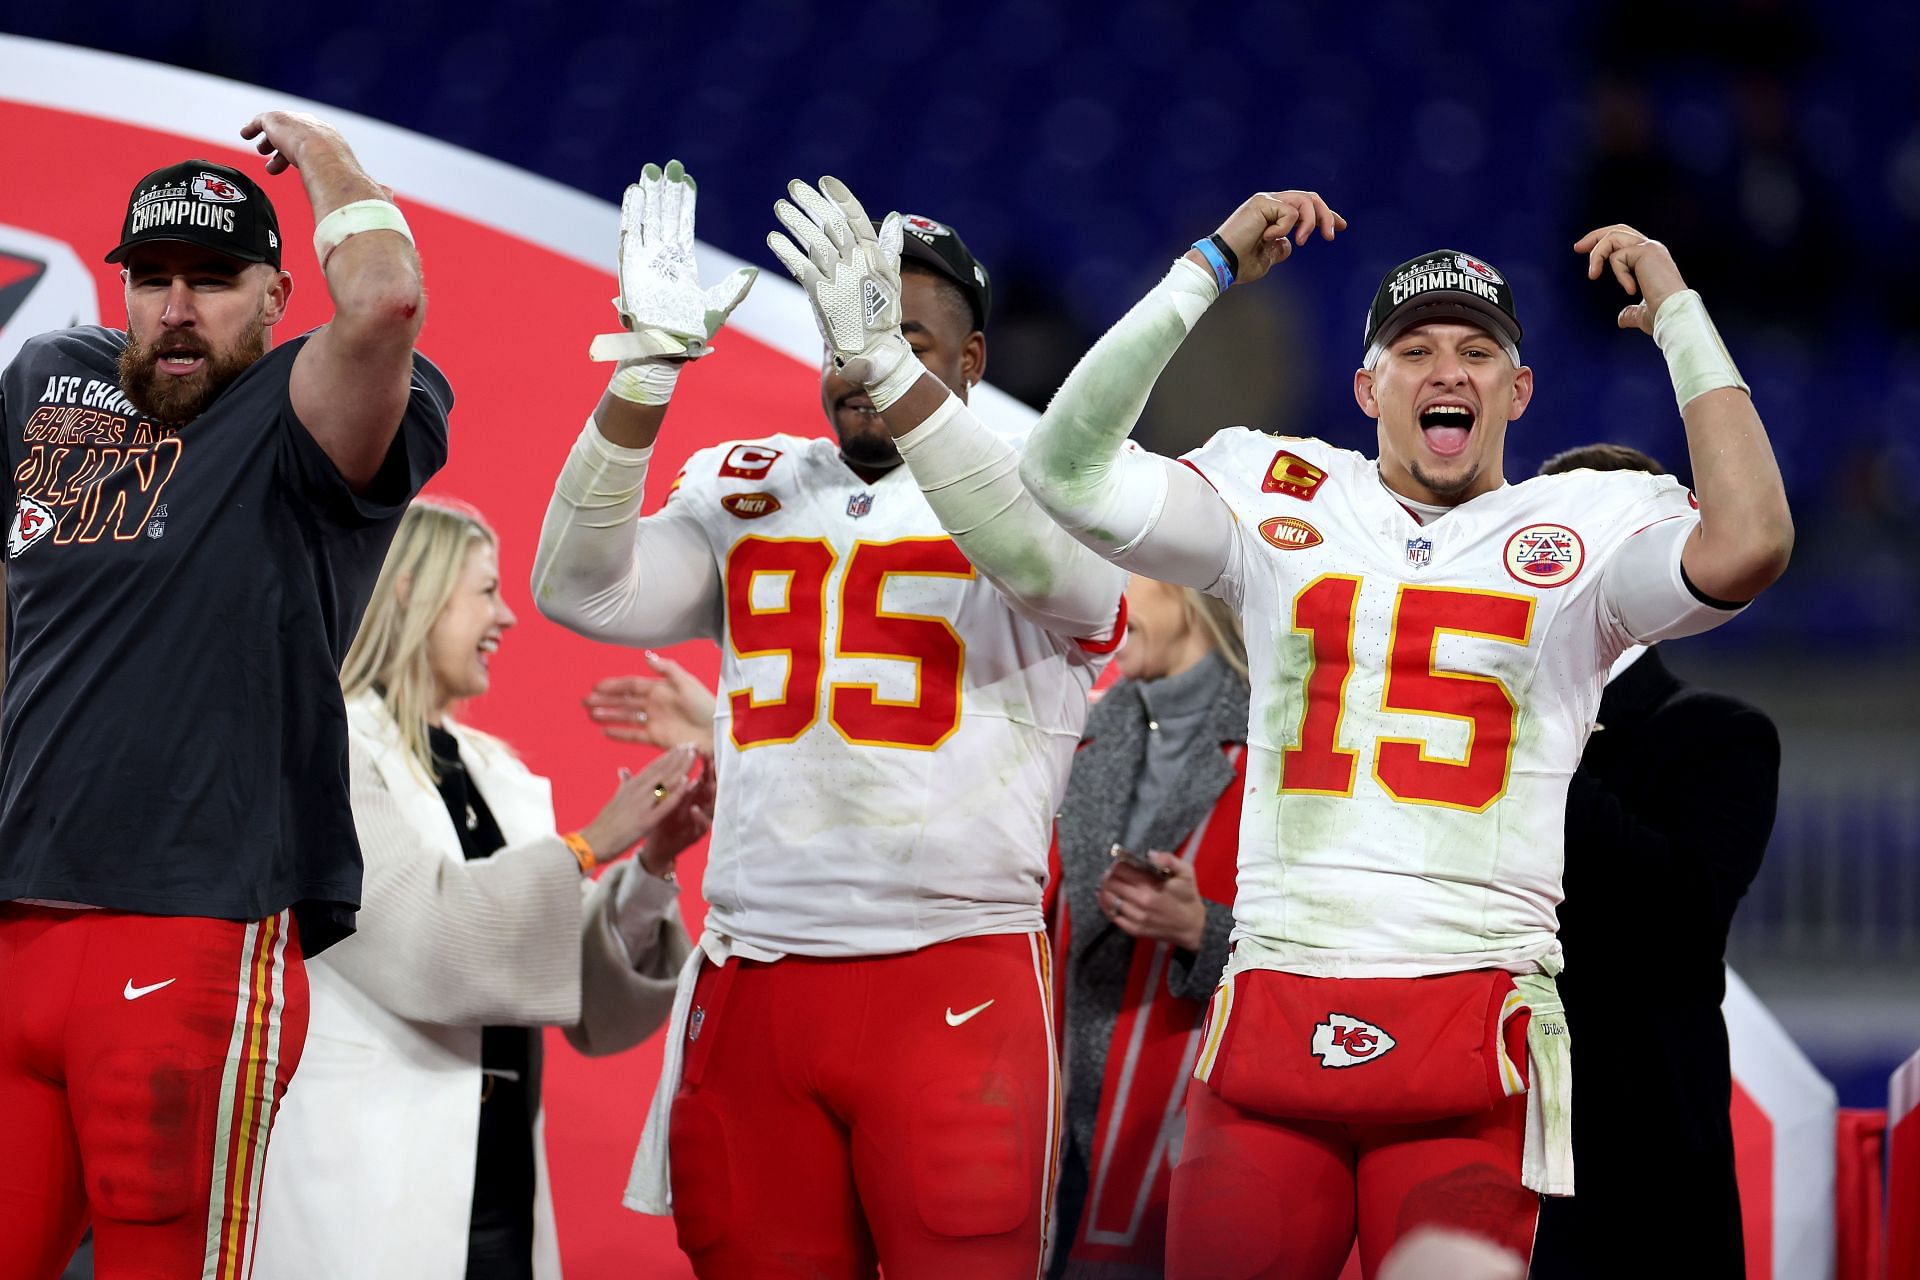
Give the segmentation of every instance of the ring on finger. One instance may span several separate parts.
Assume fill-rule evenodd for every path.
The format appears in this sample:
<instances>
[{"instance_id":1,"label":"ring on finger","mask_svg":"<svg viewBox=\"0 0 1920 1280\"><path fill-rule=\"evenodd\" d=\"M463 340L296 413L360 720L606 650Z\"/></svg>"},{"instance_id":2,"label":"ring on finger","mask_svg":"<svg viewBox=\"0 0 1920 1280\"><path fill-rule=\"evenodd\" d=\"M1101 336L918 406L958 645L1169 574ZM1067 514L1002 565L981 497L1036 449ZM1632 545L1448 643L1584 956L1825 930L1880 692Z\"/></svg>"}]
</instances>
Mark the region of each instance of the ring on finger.
<instances>
[{"instance_id":1,"label":"ring on finger","mask_svg":"<svg viewBox=\"0 0 1920 1280\"><path fill-rule=\"evenodd\" d=\"M635 723L645 724L648 720L648 714L646 711L637 709L632 712L632 717Z\"/></svg>"}]
</instances>

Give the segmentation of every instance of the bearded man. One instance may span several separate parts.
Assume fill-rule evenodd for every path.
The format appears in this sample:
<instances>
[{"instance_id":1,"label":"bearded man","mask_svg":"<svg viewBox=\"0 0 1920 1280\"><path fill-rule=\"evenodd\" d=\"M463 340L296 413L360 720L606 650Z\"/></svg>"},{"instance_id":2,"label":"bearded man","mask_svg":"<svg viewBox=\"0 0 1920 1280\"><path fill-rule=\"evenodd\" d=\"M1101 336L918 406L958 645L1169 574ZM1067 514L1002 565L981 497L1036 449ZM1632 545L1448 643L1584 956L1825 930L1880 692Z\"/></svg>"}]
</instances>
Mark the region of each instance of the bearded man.
<instances>
[{"instance_id":1,"label":"bearded man","mask_svg":"<svg viewBox=\"0 0 1920 1280\"><path fill-rule=\"evenodd\" d=\"M75 328L34 337L0 376L0 434L10 525L6 566L6 677L0 715L0 1095L11 1155L0 1170L0 1276L54 1277L91 1220L97 1277L245 1276L271 1118L301 1053L307 1017L303 960L352 931L362 869L348 798L346 720L337 674L403 509L446 458L447 381L413 349L425 315L419 264L405 220L334 129L310 116L269 111L245 125L272 174L298 169L314 211L316 249L335 310L321 329L270 350L290 295L276 213L265 192L239 169L193 158L141 178L108 261L123 265L127 329Z\"/></svg>"}]
</instances>

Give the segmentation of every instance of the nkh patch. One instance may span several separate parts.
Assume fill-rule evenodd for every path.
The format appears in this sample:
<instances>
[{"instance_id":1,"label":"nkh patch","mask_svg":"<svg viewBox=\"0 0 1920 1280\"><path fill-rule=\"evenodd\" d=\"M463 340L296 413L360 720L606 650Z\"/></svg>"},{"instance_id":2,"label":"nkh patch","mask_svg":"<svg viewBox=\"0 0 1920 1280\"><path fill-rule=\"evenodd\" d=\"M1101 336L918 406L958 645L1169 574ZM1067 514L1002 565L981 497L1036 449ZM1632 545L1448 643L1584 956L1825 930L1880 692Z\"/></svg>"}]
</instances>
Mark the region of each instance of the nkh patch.
<instances>
[{"instance_id":1,"label":"nkh patch","mask_svg":"<svg viewBox=\"0 0 1920 1280\"><path fill-rule=\"evenodd\" d=\"M1342 1068L1360 1065L1376 1060L1396 1046L1395 1038L1377 1026L1352 1016L1330 1011L1325 1022L1315 1024L1309 1050L1321 1060L1323 1068Z\"/></svg>"},{"instance_id":2,"label":"nkh patch","mask_svg":"<svg viewBox=\"0 0 1920 1280\"><path fill-rule=\"evenodd\" d=\"M1308 522L1292 517L1272 517L1262 522L1258 530L1265 541L1282 550L1295 550L1306 549L1320 544L1324 540L1318 530Z\"/></svg>"},{"instance_id":3,"label":"nkh patch","mask_svg":"<svg viewBox=\"0 0 1920 1280\"><path fill-rule=\"evenodd\" d=\"M1584 565L1584 545L1578 534L1566 525L1542 523L1527 526L1515 532L1506 543L1502 560L1510 576L1522 584L1539 587L1557 587L1573 580Z\"/></svg>"},{"instance_id":4,"label":"nkh patch","mask_svg":"<svg viewBox=\"0 0 1920 1280\"><path fill-rule=\"evenodd\" d=\"M873 503L873 494L868 491L850 496L846 510L849 517L857 519L865 517L871 511Z\"/></svg>"},{"instance_id":5,"label":"nkh patch","mask_svg":"<svg viewBox=\"0 0 1920 1280\"><path fill-rule=\"evenodd\" d=\"M728 494L719 499L723 508L736 517L743 519L757 519L778 511L781 505L774 495L762 492Z\"/></svg>"},{"instance_id":6,"label":"nkh patch","mask_svg":"<svg viewBox=\"0 0 1920 1280\"><path fill-rule=\"evenodd\" d=\"M1310 502L1326 478L1326 472L1295 454L1281 449L1274 455L1261 486L1263 492L1284 494Z\"/></svg>"}]
</instances>

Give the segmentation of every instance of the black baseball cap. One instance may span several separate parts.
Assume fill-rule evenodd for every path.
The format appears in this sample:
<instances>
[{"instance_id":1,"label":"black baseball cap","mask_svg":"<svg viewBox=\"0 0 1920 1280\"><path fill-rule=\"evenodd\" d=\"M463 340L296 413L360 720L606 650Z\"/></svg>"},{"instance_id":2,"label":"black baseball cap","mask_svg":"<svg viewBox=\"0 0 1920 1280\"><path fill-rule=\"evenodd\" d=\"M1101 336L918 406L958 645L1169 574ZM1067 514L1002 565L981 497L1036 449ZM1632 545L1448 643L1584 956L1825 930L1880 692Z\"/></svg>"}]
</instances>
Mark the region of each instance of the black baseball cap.
<instances>
[{"instance_id":1,"label":"black baseball cap","mask_svg":"<svg viewBox=\"0 0 1920 1280\"><path fill-rule=\"evenodd\" d=\"M957 233L951 227L923 215L902 214L903 257L923 264L957 283L970 305L975 328L984 332L990 311L991 283L985 268L975 259Z\"/></svg>"},{"instance_id":2,"label":"black baseball cap","mask_svg":"<svg viewBox=\"0 0 1920 1280\"><path fill-rule=\"evenodd\" d=\"M278 269L281 264L281 245L276 212L263 190L249 177L235 168L200 159L190 159L149 173L136 184L130 196L120 243L104 257L107 263L120 263L136 245L162 241L177 241L203 246L247 262L264 262Z\"/></svg>"},{"instance_id":3,"label":"black baseball cap","mask_svg":"<svg viewBox=\"0 0 1920 1280\"><path fill-rule=\"evenodd\" d=\"M1460 319L1486 329L1516 359L1523 332L1516 315L1511 289L1505 277L1483 260L1456 250L1436 250L1411 259L1390 270L1382 280L1367 315L1364 343L1369 368L1377 351L1410 326L1443 319Z\"/></svg>"}]
</instances>

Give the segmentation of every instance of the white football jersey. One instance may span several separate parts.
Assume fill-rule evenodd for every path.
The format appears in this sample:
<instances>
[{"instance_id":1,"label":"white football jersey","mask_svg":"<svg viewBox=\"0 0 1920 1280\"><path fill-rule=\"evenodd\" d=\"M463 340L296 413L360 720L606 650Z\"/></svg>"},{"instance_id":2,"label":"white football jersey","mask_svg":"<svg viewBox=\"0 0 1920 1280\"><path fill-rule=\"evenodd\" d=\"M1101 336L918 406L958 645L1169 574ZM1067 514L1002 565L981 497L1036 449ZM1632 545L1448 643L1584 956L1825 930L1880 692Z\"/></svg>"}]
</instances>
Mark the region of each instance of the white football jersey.
<instances>
[{"instance_id":1,"label":"white football jersey","mask_svg":"<svg viewBox=\"0 0 1920 1280\"><path fill-rule=\"evenodd\" d=\"M1088 708L1087 693L1106 655L1019 617L944 532L904 465L869 485L846 466L831 439L781 435L709 448L692 456L658 517L697 523L720 569L724 611L718 622L722 660L715 727L719 791L704 888L711 929L765 951L823 956L872 955L911 950L961 936L1039 930L1051 826Z\"/></svg>"},{"instance_id":2,"label":"white football jersey","mask_svg":"<svg viewBox=\"0 0 1920 1280\"><path fill-rule=\"evenodd\" d=\"M1236 516L1235 545L1216 592L1239 609L1246 631L1253 697L1236 903L1235 964L1328 976L1413 976L1486 967L1558 970L1556 907L1561 894L1565 792L1591 730L1610 663L1631 644L1702 630L1732 615L1693 598L1678 570L1678 539L1698 518L1690 493L1671 477L1585 470L1508 485L1422 523L1385 488L1373 459L1323 443L1230 428L1185 458L1224 498ZM1655 526L1672 550L1669 581L1633 586L1638 599L1655 598L1675 621L1652 634L1629 634L1602 576L1629 539Z\"/></svg>"}]
</instances>

